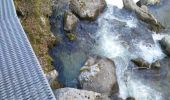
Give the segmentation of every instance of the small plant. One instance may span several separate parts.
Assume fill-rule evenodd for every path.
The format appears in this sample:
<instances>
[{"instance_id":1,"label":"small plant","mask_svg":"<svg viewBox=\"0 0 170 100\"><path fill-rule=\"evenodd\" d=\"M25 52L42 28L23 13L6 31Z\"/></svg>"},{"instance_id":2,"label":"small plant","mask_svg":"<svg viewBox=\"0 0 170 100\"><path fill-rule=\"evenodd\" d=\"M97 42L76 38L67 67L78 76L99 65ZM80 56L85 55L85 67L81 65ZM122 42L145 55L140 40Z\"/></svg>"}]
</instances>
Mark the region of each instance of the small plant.
<instances>
[{"instance_id":1,"label":"small plant","mask_svg":"<svg viewBox=\"0 0 170 100\"><path fill-rule=\"evenodd\" d=\"M76 34L72 33L68 33L67 36L70 41L72 41L76 40L77 36L76 38Z\"/></svg>"}]
</instances>

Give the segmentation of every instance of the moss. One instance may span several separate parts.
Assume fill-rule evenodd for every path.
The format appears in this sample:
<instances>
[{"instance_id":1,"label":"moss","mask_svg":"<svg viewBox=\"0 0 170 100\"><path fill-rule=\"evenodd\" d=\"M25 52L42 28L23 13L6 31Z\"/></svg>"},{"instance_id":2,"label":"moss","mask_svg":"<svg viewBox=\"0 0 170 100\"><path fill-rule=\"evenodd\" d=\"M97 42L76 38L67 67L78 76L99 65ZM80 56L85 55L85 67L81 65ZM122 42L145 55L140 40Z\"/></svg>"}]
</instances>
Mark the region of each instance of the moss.
<instances>
[{"instance_id":1,"label":"moss","mask_svg":"<svg viewBox=\"0 0 170 100\"><path fill-rule=\"evenodd\" d=\"M54 89L63 88L65 86L63 85L56 80L54 80L51 84L51 88Z\"/></svg>"},{"instance_id":2,"label":"moss","mask_svg":"<svg viewBox=\"0 0 170 100\"><path fill-rule=\"evenodd\" d=\"M86 68L88 67L84 68L82 68L81 67L80 72L82 72L90 71L90 68Z\"/></svg>"},{"instance_id":3,"label":"moss","mask_svg":"<svg viewBox=\"0 0 170 100\"><path fill-rule=\"evenodd\" d=\"M76 36L74 33L68 33L67 36L70 41L72 41L76 40L77 37Z\"/></svg>"},{"instance_id":4,"label":"moss","mask_svg":"<svg viewBox=\"0 0 170 100\"><path fill-rule=\"evenodd\" d=\"M20 17L21 21L21 25L22 24L25 31L26 32L29 39L36 54L45 73L46 73L54 69L54 68L51 63L54 60L48 55L49 48L48 48L49 46L54 44L54 40L56 43L56 41L50 30L49 15L50 17L51 11L51 7L50 0L14 0L15 5L16 9L23 13L23 15L24 16Z\"/></svg>"}]
</instances>

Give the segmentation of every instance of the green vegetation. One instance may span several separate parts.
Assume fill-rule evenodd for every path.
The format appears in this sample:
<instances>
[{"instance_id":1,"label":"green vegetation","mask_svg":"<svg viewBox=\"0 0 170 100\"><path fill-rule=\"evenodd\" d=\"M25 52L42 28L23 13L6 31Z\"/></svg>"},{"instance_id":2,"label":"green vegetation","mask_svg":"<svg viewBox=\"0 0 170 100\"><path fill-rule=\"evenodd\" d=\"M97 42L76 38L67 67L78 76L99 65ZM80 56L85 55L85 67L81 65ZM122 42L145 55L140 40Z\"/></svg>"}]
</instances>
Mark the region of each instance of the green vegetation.
<instances>
[{"instance_id":1,"label":"green vegetation","mask_svg":"<svg viewBox=\"0 0 170 100\"><path fill-rule=\"evenodd\" d=\"M72 41L76 40L76 34L74 33L67 33L67 36L70 41Z\"/></svg>"},{"instance_id":2,"label":"green vegetation","mask_svg":"<svg viewBox=\"0 0 170 100\"><path fill-rule=\"evenodd\" d=\"M37 56L39 60L41 65L42 65L44 72L46 73L54 69L54 68L51 64L52 60L53 61L51 57L49 56L48 52L49 48L47 47L51 46L50 47L54 45L55 42L56 44L56 40L55 38L50 31L49 17L51 13L51 9L50 0L14 0L17 11L20 15L19 16L21 20L21 22L28 37Z\"/></svg>"}]
</instances>

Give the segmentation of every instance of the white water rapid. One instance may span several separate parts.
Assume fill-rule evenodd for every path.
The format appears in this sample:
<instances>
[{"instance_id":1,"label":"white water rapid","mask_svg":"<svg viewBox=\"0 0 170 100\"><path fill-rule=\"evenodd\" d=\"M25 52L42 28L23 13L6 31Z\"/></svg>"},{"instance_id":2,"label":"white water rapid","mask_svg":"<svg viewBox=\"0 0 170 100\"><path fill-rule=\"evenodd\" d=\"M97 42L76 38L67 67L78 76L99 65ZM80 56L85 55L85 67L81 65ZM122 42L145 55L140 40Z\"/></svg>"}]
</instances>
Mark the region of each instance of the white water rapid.
<instances>
[{"instance_id":1,"label":"white water rapid","mask_svg":"<svg viewBox=\"0 0 170 100\"><path fill-rule=\"evenodd\" d=\"M116 31L111 31L112 27L113 27L111 22L110 24L109 21L116 20L126 23L126 25L130 28L137 27L138 22L134 17L129 15L129 17L125 19L123 18L116 17L113 8L113 6L117 6L120 10L123 6L122 0L106 0L108 7L106 13L105 11L98 20L98 22L101 27L98 31L96 37L99 37L99 44L97 48L99 51L99 53L110 58L114 60L117 68L116 67L118 81L119 85L119 96L124 99L125 99L130 96L135 97L136 100L162 100L162 94L154 89L148 86L143 80L138 78L139 77L133 77L135 76L133 72L128 70L129 60L135 56L137 56L141 57L150 63L159 59L161 59L166 56L162 53L162 52L157 41L164 37L164 36L153 33L152 37L155 43L153 46L153 44L149 44L149 48L147 44L145 44L145 40L143 40L139 42L135 42L131 45L133 45L139 50L135 52L132 52L128 51L129 46L125 43L127 42L120 39L121 33L120 33ZM135 0L136 3L139 0Z\"/></svg>"}]
</instances>

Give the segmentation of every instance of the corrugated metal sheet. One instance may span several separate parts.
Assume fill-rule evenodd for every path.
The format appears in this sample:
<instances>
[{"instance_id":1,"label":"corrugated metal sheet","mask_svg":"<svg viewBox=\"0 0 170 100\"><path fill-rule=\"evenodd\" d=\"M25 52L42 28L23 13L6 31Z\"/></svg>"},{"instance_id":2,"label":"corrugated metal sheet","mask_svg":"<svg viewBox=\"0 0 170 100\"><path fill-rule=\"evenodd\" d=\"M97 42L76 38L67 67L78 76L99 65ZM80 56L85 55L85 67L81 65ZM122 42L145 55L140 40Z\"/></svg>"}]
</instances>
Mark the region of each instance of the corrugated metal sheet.
<instances>
[{"instance_id":1,"label":"corrugated metal sheet","mask_svg":"<svg viewBox=\"0 0 170 100\"><path fill-rule=\"evenodd\" d=\"M18 19L16 14L14 5L13 0L0 0L0 100L55 100L55 98L49 85L47 81L39 63L35 55L26 35Z\"/></svg>"}]
</instances>

